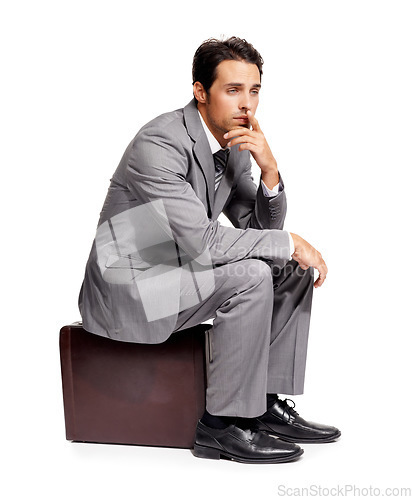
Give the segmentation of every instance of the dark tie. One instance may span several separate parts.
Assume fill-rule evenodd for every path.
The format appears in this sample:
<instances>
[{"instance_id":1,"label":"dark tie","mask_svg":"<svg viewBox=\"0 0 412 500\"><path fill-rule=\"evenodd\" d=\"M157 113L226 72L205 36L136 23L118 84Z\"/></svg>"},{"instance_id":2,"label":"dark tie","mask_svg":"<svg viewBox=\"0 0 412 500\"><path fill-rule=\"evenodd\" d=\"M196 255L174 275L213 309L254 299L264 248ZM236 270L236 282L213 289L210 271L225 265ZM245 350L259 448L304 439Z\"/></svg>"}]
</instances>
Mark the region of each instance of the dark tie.
<instances>
[{"instance_id":1,"label":"dark tie","mask_svg":"<svg viewBox=\"0 0 412 500\"><path fill-rule=\"evenodd\" d=\"M218 187L225 172L228 160L230 149L222 149L213 154L215 166L215 192Z\"/></svg>"}]
</instances>

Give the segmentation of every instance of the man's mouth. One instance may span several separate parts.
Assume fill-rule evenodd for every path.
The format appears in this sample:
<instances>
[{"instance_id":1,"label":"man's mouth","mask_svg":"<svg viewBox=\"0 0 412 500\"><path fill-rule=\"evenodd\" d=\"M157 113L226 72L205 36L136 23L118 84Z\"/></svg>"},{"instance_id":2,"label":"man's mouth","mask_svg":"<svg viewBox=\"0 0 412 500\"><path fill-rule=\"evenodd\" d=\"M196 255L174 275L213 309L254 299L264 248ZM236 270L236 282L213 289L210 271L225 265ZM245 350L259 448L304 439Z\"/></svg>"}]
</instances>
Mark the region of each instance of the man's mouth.
<instances>
[{"instance_id":1,"label":"man's mouth","mask_svg":"<svg viewBox=\"0 0 412 500\"><path fill-rule=\"evenodd\" d=\"M247 115L242 115L244 116L234 117L234 119L242 123L246 123L245 124L249 122Z\"/></svg>"}]
</instances>

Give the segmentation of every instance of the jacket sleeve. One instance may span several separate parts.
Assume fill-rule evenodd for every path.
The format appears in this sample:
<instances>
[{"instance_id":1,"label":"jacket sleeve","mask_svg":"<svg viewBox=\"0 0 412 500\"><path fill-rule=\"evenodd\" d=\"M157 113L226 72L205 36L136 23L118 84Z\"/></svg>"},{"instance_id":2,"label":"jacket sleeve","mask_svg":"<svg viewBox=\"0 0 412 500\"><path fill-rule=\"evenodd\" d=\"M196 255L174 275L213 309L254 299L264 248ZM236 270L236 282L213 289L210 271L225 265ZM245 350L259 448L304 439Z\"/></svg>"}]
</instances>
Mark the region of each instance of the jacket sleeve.
<instances>
[{"instance_id":1,"label":"jacket sleeve","mask_svg":"<svg viewBox=\"0 0 412 500\"><path fill-rule=\"evenodd\" d=\"M275 229L282 230L287 210L287 204L283 181L279 174L279 193L273 197L266 197L263 192L260 180L259 187L255 186L251 173L251 167L250 163L248 167L240 177L231 200L225 208L224 213L234 226L243 229L249 228L262 229Z\"/></svg>"},{"instance_id":2,"label":"jacket sleeve","mask_svg":"<svg viewBox=\"0 0 412 500\"><path fill-rule=\"evenodd\" d=\"M130 150L127 168L127 185L140 204L149 204L153 209L153 216L166 233L169 233L181 251L191 258L196 260L200 255L209 254L213 265L220 265L248 258L289 259L289 240L288 233L279 229L270 230L262 229L263 223L256 218L256 229L249 224L239 224L237 228L224 227L217 221L209 220L204 206L186 179L189 153L170 128L147 127L138 134ZM252 188L250 183L244 179L241 184L243 202L249 203L252 212ZM257 215L271 201L262 199L257 205ZM160 202L163 210L156 210Z\"/></svg>"}]
</instances>

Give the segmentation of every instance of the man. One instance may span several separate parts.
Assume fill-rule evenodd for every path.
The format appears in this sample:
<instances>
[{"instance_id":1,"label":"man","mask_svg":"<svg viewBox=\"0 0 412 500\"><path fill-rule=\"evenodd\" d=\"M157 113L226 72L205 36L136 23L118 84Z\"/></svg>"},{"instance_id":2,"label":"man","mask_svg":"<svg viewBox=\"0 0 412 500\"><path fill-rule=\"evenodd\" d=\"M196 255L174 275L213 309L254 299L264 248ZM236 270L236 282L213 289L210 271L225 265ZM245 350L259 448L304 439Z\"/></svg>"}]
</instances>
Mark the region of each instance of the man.
<instances>
[{"instance_id":1,"label":"man","mask_svg":"<svg viewBox=\"0 0 412 500\"><path fill-rule=\"evenodd\" d=\"M285 190L275 160L255 115L259 100L263 61L258 52L244 40L233 37L224 41L208 40L197 49L193 63L193 100L184 108L159 116L143 127L129 145L111 181L87 266L79 301L84 327L89 331L118 340L147 343L161 343L172 333L214 319L205 413L198 424L193 453L199 457L214 458L227 457L241 462L272 463L294 460L304 452L295 442L330 442L341 436L338 429L304 420L279 394L302 394L313 286L313 268L320 272L314 287L322 286L328 270L319 252L298 235L283 230L286 208ZM258 187L252 181L250 154L262 172ZM235 227L224 227L216 220L222 211Z\"/></svg>"}]
</instances>

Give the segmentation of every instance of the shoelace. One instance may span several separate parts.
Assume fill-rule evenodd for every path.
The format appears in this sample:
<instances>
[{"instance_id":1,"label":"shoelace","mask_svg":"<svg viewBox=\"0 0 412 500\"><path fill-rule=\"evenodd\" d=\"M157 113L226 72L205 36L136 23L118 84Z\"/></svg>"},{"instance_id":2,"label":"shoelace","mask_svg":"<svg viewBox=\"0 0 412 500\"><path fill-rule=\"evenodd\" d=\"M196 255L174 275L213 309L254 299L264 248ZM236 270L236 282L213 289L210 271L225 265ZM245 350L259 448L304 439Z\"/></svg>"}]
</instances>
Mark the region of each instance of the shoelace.
<instances>
[{"instance_id":1,"label":"shoelace","mask_svg":"<svg viewBox=\"0 0 412 500\"><path fill-rule=\"evenodd\" d=\"M295 409L294 411L295 405L296 406L294 401L288 398L284 400L277 399L283 409L282 417L283 419L286 413L288 420L289 422L292 416L296 417L295 416L299 415L297 411ZM294 405L293 406L289 406L288 402L292 403Z\"/></svg>"}]
</instances>

